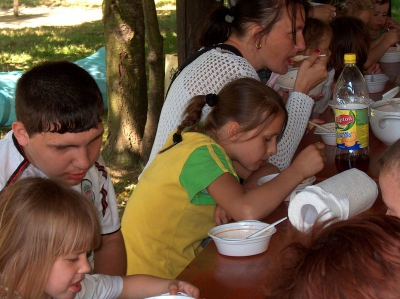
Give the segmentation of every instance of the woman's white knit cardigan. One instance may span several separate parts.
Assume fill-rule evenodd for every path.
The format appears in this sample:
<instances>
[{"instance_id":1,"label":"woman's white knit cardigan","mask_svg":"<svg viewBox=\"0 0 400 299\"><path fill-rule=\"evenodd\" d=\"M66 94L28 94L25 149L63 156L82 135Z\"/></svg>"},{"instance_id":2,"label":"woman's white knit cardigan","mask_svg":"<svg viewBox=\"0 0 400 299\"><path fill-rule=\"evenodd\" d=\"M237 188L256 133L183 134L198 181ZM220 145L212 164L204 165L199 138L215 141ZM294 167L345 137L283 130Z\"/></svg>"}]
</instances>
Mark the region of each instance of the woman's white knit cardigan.
<instances>
[{"instance_id":1,"label":"woman's white knit cardigan","mask_svg":"<svg viewBox=\"0 0 400 299\"><path fill-rule=\"evenodd\" d=\"M182 114L187 104L192 97L196 95L205 95L211 93L217 94L227 83L239 78L250 77L259 80L256 70L251 66L247 60L228 51L217 48L209 51L200 56L190 64L182 70L173 83L169 91L161 113L155 139L149 160L146 167L150 164L162 147L170 133L177 128L181 121ZM301 139L304 134L314 102L311 98L304 94L297 92L293 92L289 98L286 107L289 116L287 126L283 136L278 145L276 155L270 157L269 161L283 171L290 163ZM203 111L203 116L209 113L209 107L206 105Z\"/></svg>"}]
</instances>

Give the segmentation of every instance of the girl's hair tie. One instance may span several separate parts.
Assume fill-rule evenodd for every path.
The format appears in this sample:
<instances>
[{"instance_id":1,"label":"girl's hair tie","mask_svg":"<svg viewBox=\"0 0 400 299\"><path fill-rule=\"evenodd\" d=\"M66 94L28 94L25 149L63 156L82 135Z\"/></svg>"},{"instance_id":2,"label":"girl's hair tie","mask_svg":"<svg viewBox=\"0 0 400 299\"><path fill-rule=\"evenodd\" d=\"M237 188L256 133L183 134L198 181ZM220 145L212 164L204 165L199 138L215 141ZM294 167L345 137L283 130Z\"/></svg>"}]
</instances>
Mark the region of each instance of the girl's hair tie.
<instances>
[{"instance_id":1,"label":"girl's hair tie","mask_svg":"<svg viewBox=\"0 0 400 299\"><path fill-rule=\"evenodd\" d=\"M233 4L229 9L229 10L226 16L225 17L225 21L229 23L232 23L233 19L234 21L235 15L235 7Z\"/></svg>"},{"instance_id":2,"label":"girl's hair tie","mask_svg":"<svg viewBox=\"0 0 400 299\"><path fill-rule=\"evenodd\" d=\"M176 134L173 134L173 144L176 145L176 144L181 142L182 140L182 135L178 133L174 133Z\"/></svg>"},{"instance_id":3,"label":"girl's hair tie","mask_svg":"<svg viewBox=\"0 0 400 299\"><path fill-rule=\"evenodd\" d=\"M218 103L218 96L215 94L207 94L206 97L206 102L208 106L213 107Z\"/></svg>"}]
</instances>

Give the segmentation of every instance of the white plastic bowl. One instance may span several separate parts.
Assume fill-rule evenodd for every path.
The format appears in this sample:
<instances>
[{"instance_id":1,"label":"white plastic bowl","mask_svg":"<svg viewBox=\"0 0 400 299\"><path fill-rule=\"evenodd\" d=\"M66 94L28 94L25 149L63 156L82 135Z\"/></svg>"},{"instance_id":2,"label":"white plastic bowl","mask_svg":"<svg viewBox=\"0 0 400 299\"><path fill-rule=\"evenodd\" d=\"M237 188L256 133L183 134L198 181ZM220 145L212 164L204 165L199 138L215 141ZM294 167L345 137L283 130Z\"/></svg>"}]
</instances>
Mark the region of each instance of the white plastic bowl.
<instances>
[{"instance_id":1,"label":"white plastic bowl","mask_svg":"<svg viewBox=\"0 0 400 299\"><path fill-rule=\"evenodd\" d=\"M400 51L397 51L397 47L390 47L381 58L380 61L380 62L387 63L395 63L400 62Z\"/></svg>"},{"instance_id":2,"label":"white plastic bowl","mask_svg":"<svg viewBox=\"0 0 400 299\"><path fill-rule=\"evenodd\" d=\"M335 123L328 123L320 125L331 130L332 132L333 133L329 133L322 130L318 128L315 129L314 134L320 135L322 139L324 144L329 145L336 145L336 138L335 127Z\"/></svg>"},{"instance_id":3,"label":"white plastic bowl","mask_svg":"<svg viewBox=\"0 0 400 299\"><path fill-rule=\"evenodd\" d=\"M244 239L249 235L263 228L269 224L263 222L251 220L241 221L217 226L211 229L208 234L214 241L219 253L228 256L249 256L259 254L267 250L272 235L276 232L276 228L274 227L270 229L258 236L248 239ZM235 239L233 240L225 240L221 238Z\"/></svg>"},{"instance_id":4,"label":"white plastic bowl","mask_svg":"<svg viewBox=\"0 0 400 299\"><path fill-rule=\"evenodd\" d=\"M276 80L276 84L281 88L284 90L288 90L289 92L289 96L293 91L294 85L297 75L298 69L294 69L287 72L287 73L283 75L279 75L277 79ZM309 92L309 95L313 96L321 93L324 82L324 81L320 83Z\"/></svg>"},{"instance_id":5,"label":"white plastic bowl","mask_svg":"<svg viewBox=\"0 0 400 299\"><path fill-rule=\"evenodd\" d=\"M374 103L370 105L370 111L369 120L372 132L379 140L388 145L390 145L397 141L400 137L400 112L395 112L393 108L390 104L383 100ZM400 104L400 98L394 98L393 100Z\"/></svg>"},{"instance_id":6,"label":"white plastic bowl","mask_svg":"<svg viewBox=\"0 0 400 299\"><path fill-rule=\"evenodd\" d=\"M380 92L384 90L387 82L389 79L389 77L387 75L383 74L375 74L374 77L374 81L371 81L371 75L365 75L365 79L367 84L369 93L375 93Z\"/></svg>"},{"instance_id":7,"label":"white plastic bowl","mask_svg":"<svg viewBox=\"0 0 400 299\"><path fill-rule=\"evenodd\" d=\"M308 186L312 185L316 178L317 177L313 176L305 180L294 189L293 191L300 191L307 187ZM260 186L265 183L271 180L279 174L280 173L274 173L276 174L271 174L260 178L258 181L258 185ZM285 201L289 201L290 199L290 194L285 200Z\"/></svg>"}]
</instances>

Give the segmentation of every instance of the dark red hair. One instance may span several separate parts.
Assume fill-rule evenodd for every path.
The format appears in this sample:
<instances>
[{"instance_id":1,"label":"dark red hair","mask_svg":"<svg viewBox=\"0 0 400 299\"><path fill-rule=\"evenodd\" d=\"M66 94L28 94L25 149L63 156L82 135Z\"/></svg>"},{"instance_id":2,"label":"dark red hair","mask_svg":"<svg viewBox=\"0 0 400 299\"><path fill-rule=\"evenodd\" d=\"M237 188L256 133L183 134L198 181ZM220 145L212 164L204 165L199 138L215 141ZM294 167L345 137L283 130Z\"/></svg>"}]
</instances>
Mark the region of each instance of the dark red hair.
<instances>
[{"instance_id":1,"label":"dark red hair","mask_svg":"<svg viewBox=\"0 0 400 299\"><path fill-rule=\"evenodd\" d=\"M266 291L267 298L299 298L303 299L320 298L328 299L347 298L368 299L383 298L390 299L399 298L400 290L400 218L384 215L360 215L349 220L337 222L326 227L327 223L316 225L309 235L291 229L287 240L291 243L285 247L272 263L268 272Z\"/></svg>"}]
</instances>

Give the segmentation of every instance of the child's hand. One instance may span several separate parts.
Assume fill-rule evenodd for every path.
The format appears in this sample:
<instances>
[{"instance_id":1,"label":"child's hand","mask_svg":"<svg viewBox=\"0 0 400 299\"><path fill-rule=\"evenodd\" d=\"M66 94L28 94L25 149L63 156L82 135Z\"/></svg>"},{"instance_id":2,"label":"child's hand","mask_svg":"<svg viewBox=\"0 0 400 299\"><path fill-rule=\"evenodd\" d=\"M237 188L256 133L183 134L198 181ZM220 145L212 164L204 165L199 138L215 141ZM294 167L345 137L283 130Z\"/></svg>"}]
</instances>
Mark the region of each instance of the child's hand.
<instances>
[{"instance_id":1,"label":"child's hand","mask_svg":"<svg viewBox=\"0 0 400 299\"><path fill-rule=\"evenodd\" d=\"M219 205L216 205L214 212L214 217L215 225L217 226L219 225L228 223L231 218L227 213L226 211L222 209Z\"/></svg>"},{"instance_id":2,"label":"child's hand","mask_svg":"<svg viewBox=\"0 0 400 299\"><path fill-rule=\"evenodd\" d=\"M176 295L179 293L177 292L182 292L193 297L197 299L200 297L200 292L198 288L189 283L182 281L176 280L172 280L169 285L169 293L172 295Z\"/></svg>"},{"instance_id":3,"label":"child's hand","mask_svg":"<svg viewBox=\"0 0 400 299\"><path fill-rule=\"evenodd\" d=\"M292 163L289 167L291 167L293 171L297 172L298 174L302 174L303 179L309 178L317 173L323 169L326 159L324 151L325 145L321 143L317 143L308 146L300 152Z\"/></svg>"},{"instance_id":4,"label":"child's hand","mask_svg":"<svg viewBox=\"0 0 400 299\"><path fill-rule=\"evenodd\" d=\"M400 24L398 23L392 18L388 16L387 17L386 21L385 26L384 28L393 29L399 30L400 32Z\"/></svg>"},{"instance_id":5,"label":"child's hand","mask_svg":"<svg viewBox=\"0 0 400 299\"><path fill-rule=\"evenodd\" d=\"M399 31L396 30L398 29L392 29L383 34L382 43L383 43L388 47L394 45L400 41Z\"/></svg>"},{"instance_id":6,"label":"child's hand","mask_svg":"<svg viewBox=\"0 0 400 299\"><path fill-rule=\"evenodd\" d=\"M372 72L375 74L381 74L383 73L379 63L374 63L364 72L369 75L373 73Z\"/></svg>"}]
</instances>

